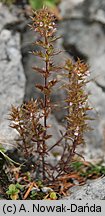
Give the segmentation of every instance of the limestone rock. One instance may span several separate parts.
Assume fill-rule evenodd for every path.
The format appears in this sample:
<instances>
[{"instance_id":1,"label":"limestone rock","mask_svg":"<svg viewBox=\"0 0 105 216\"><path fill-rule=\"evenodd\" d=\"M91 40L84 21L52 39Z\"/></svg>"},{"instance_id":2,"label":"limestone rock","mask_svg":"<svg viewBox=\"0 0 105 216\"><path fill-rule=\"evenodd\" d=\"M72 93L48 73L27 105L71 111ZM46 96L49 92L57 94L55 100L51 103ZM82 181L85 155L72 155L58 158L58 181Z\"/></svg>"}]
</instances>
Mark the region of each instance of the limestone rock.
<instances>
[{"instance_id":1,"label":"limestone rock","mask_svg":"<svg viewBox=\"0 0 105 216\"><path fill-rule=\"evenodd\" d=\"M105 1L103 0L91 0L93 1L89 0L85 0L83 6L84 11L84 15L85 17L87 13L88 18L93 21L97 21L103 24L105 24Z\"/></svg>"},{"instance_id":2,"label":"limestone rock","mask_svg":"<svg viewBox=\"0 0 105 216\"><path fill-rule=\"evenodd\" d=\"M73 199L78 200L85 200L83 199L90 200L104 200L105 198L105 176L104 178L100 178L95 180L90 181L83 186L76 186L71 189L70 190L71 195L67 196L69 197L65 197L62 199L71 200Z\"/></svg>"},{"instance_id":3,"label":"limestone rock","mask_svg":"<svg viewBox=\"0 0 105 216\"><path fill-rule=\"evenodd\" d=\"M105 35L101 25L98 23L88 23L83 21L85 20L79 20L75 19L77 20L70 20L64 23L64 46L67 51L76 58L76 56L77 56L85 60L88 60L88 62L91 68L92 74L91 72L93 78L94 77L99 85L105 86L105 81L104 64L105 52L104 54L105 45L104 47L105 41Z\"/></svg>"},{"instance_id":4,"label":"limestone rock","mask_svg":"<svg viewBox=\"0 0 105 216\"><path fill-rule=\"evenodd\" d=\"M68 19L72 17L72 18L76 16L76 17L80 18L84 15L80 12L82 11L77 9L80 8L82 4L84 1L85 0L62 0L59 6L59 7L61 14L62 18L64 19Z\"/></svg>"},{"instance_id":5,"label":"limestone rock","mask_svg":"<svg viewBox=\"0 0 105 216\"><path fill-rule=\"evenodd\" d=\"M0 4L0 31L9 24L11 24L12 22L12 24L18 21L18 18L12 14L10 10L5 6L1 3Z\"/></svg>"},{"instance_id":6,"label":"limestone rock","mask_svg":"<svg viewBox=\"0 0 105 216\"><path fill-rule=\"evenodd\" d=\"M25 78L21 61L20 42L20 37L19 33L14 33L14 34L10 31L6 29L1 30L0 39L0 139L1 143L11 143L11 139L13 140L16 135L16 134L13 129L9 128L9 121L7 120L9 116L8 115L10 111L11 105L15 105L19 106L22 103L24 95L25 82Z\"/></svg>"},{"instance_id":7,"label":"limestone rock","mask_svg":"<svg viewBox=\"0 0 105 216\"><path fill-rule=\"evenodd\" d=\"M69 4L67 4L65 11L61 3L61 8L63 12L64 22L62 22L61 26L63 33L63 43L64 47L68 52L76 61L78 56L80 59L84 60L88 63L90 67L91 74L90 81L92 78L92 82L87 86L88 91L91 95L89 99L90 103L94 110L89 114L96 118L90 124L94 130L89 132L86 136L88 145L86 146L86 150L89 156L93 154L97 157L102 157L104 153L105 133L105 102L104 104L105 98L105 60L104 62L105 56L105 33L104 29L105 21L105 16L104 11L105 5L105 1L101 0L85 0L79 4L74 5L71 12L71 7L70 2L72 2L68 0ZM67 11L69 12L67 16ZM65 1L64 2L65 5Z\"/></svg>"},{"instance_id":8,"label":"limestone rock","mask_svg":"<svg viewBox=\"0 0 105 216\"><path fill-rule=\"evenodd\" d=\"M59 6L63 19L67 19L76 18L83 19L91 21L97 21L103 24L105 24L105 12L104 14L105 8L105 1L103 0L85 0L62 0L60 6Z\"/></svg>"}]
</instances>

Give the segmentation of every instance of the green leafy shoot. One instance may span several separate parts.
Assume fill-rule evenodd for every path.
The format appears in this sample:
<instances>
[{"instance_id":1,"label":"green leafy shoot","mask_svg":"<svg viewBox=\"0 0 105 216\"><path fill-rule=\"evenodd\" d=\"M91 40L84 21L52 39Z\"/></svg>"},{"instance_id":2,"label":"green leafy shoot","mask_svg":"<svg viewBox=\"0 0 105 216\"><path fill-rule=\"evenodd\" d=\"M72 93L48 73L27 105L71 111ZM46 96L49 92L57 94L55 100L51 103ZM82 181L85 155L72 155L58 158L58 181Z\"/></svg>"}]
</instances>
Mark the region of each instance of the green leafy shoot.
<instances>
[{"instance_id":1,"label":"green leafy shoot","mask_svg":"<svg viewBox=\"0 0 105 216\"><path fill-rule=\"evenodd\" d=\"M17 200L18 199L18 195L20 191L19 190L16 186L15 184L10 184L8 189L6 193L12 200Z\"/></svg>"},{"instance_id":2,"label":"green leafy shoot","mask_svg":"<svg viewBox=\"0 0 105 216\"><path fill-rule=\"evenodd\" d=\"M59 4L59 0L40 0L42 1L36 0L29 0L29 2L32 8L35 9L39 9L43 7L44 6L51 7L49 8L55 7L58 2Z\"/></svg>"}]
</instances>

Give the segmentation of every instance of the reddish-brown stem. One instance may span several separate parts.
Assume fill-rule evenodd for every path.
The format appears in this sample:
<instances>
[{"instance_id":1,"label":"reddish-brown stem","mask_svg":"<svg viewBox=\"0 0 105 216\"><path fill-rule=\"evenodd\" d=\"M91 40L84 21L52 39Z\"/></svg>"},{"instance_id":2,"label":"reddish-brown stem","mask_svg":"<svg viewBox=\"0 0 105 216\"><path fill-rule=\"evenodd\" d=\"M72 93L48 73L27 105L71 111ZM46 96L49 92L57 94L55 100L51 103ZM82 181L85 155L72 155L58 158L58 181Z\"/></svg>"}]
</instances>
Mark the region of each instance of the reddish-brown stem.
<instances>
[{"instance_id":1,"label":"reddish-brown stem","mask_svg":"<svg viewBox=\"0 0 105 216\"><path fill-rule=\"evenodd\" d=\"M53 146L49 148L47 152L51 151L54 147L59 145L60 142L61 144L61 142L66 135L66 132Z\"/></svg>"},{"instance_id":2,"label":"reddish-brown stem","mask_svg":"<svg viewBox=\"0 0 105 216\"><path fill-rule=\"evenodd\" d=\"M44 97L44 126L45 130L43 136L43 138L46 137L47 123L47 118L46 114L47 110L47 104L48 96L45 92ZM45 153L45 149L46 147L45 138L43 141L43 149L42 160L43 174L43 180L45 180L45 155L44 157ZM48 72L49 62L46 57L45 63L46 65L45 66L46 76L44 76L44 86L46 89L47 85L47 81L49 70ZM45 33L45 44L48 45L47 35ZM46 49L46 53L47 55L47 51Z\"/></svg>"},{"instance_id":3,"label":"reddish-brown stem","mask_svg":"<svg viewBox=\"0 0 105 216\"><path fill-rule=\"evenodd\" d=\"M67 102L68 106L68 110L67 111L69 117L70 111L70 102L69 101ZM69 122L67 120L66 131L67 131L66 134L68 135ZM70 91L70 70L68 75L69 87L69 93ZM65 145L67 145L67 137L65 137Z\"/></svg>"},{"instance_id":4,"label":"reddish-brown stem","mask_svg":"<svg viewBox=\"0 0 105 216\"><path fill-rule=\"evenodd\" d=\"M23 134L21 134L23 138L24 147L25 153L25 157L28 158L29 154L26 143L23 132L21 133ZM22 131L23 130L19 122L20 131L21 130Z\"/></svg>"},{"instance_id":5,"label":"reddish-brown stem","mask_svg":"<svg viewBox=\"0 0 105 216\"><path fill-rule=\"evenodd\" d=\"M25 157L28 158L29 154L27 148L26 143L23 137L24 148L25 152Z\"/></svg>"}]
</instances>

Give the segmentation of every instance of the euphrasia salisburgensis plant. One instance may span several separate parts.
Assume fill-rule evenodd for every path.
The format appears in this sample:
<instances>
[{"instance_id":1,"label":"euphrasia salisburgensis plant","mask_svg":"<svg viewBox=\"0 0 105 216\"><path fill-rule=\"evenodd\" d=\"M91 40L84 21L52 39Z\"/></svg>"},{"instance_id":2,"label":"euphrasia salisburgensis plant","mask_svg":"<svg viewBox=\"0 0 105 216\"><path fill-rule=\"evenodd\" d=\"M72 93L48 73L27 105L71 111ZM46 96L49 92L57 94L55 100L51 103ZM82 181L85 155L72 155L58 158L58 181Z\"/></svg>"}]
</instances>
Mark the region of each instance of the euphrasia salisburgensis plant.
<instances>
[{"instance_id":1,"label":"euphrasia salisburgensis plant","mask_svg":"<svg viewBox=\"0 0 105 216\"><path fill-rule=\"evenodd\" d=\"M43 68L34 65L33 70L41 75L43 79L43 84L37 84L36 87L41 91L43 95L43 99L32 100L25 104L20 107L16 108L12 105L11 119L12 123L11 127L15 128L18 132L20 134L20 138L23 143L23 148L25 156L28 159L32 153L36 157L34 169L39 171L38 172L42 174L43 181L53 181L62 175L66 173L70 172L70 164L74 155L77 154L76 150L77 146L84 143L84 133L88 128L87 120L89 119L87 112L90 108L88 104L88 95L85 91L85 87L89 73L87 65L78 59L78 60L75 64L69 59L66 61L64 66L56 66L54 63L54 56L59 54L62 51L55 50L54 45L58 38L55 36L56 30L55 18L53 14L51 14L47 8L44 8L33 12L32 23L31 28L34 32L38 34L38 40L34 42L34 46L38 46L40 49L32 51L33 55L38 57L45 63ZM61 137L53 146L49 148L46 143L52 135L48 133L48 129L51 125L48 125L48 118L52 111L54 107L51 102L51 94L54 87L58 81L57 79L53 78L52 74L56 73L62 69L64 72L64 80L66 80L66 84L63 85L66 91L66 98L65 98L67 113L65 117L66 121L65 129L65 133L61 132ZM49 152L57 146L61 145L63 150L61 154L60 158L57 164L53 166L48 162ZM39 121L43 119L43 124ZM65 142L62 145L62 139Z\"/></svg>"}]
</instances>

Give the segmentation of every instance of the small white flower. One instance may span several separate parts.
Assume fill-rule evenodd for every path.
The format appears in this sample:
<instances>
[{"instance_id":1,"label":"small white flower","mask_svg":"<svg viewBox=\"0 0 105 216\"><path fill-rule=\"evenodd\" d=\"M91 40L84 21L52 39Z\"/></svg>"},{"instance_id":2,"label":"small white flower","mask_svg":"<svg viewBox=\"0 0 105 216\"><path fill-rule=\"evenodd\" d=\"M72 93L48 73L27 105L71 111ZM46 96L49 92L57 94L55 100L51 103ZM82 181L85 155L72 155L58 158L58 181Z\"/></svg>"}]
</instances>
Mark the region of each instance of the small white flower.
<instances>
[{"instance_id":1,"label":"small white flower","mask_svg":"<svg viewBox=\"0 0 105 216\"><path fill-rule=\"evenodd\" d=\"M34 31L37 32L38 30L38 28L35 28Z\"/></svg>"},{"instance_id":2,"label":"small white flower","mask_svg":"<svg viewBox=\"0 0 105 216\"><path fill-rule=\"evenodd\" d=\"M54 21L53 23L52 21L52 25L55 25Z\"/></svg>"},{"instance_id":3,"label":"small white flower","mask_svg":"<svg viewBox=\"0 0 105 216\"><path fill-rule=\"evenodd\" d=\"M71 106L74 104L71 102L68 104Z\"/></svg>"},{"instance_id":4,"label":"small white flower","mask_svg":"<svg viewBox=\"0 0 105 216\"><path fill-rule=\"evenodd\" d=\"M75 132L74 135L77 136L78 136L78 132Z\"/></svg>"},{"instance_id":5,"label":"small white flower","mask_svg":"<svg viewBox=\"0 0 105 216\"><path fill-rule=\"evenodd\" d=\"M77 126L74 133L75 136L78 136L79 132L78 133L79 129L79 126Z\"/></svg>"},{"instance_id":6,"label":"small white flower","mask_svg":"<svg viewBox=\"0 0 105 216\"><path fill-rule=\"evenodd\" d=\"M49 29L53 29L53 27L51 26L49 26Z\"/></svg>"},{"instance_id":7,"label":"small white flower","mask_svg":"<svg viewBox=\"0 0 105 216\"><path fill-rule=\"evenodd\" d=\"M78 76L81 76L81 73L77 73Z\"/></svg>"},{"instance_id":8,"label":"small white flower","mask_svg":"<svg viewBox=\"0 0 105 216\"><path fill-rule=\"evenodd\" d=\"M81 105L80 103L79 108L83 108L82 103Z\"/></svg>"},{"instance_id":9,"label":"small white flower","mask_svg":"<svg viewBox=\"0 0 105 216\"><path fill-rule=\"evenodd\" d=\"M80 130L79 129L79 126L77 126L76 131Z\"/></svg>"},{"instance_id":10,"label":"small white flower","mask_svg":"<svg viewBox=\"0 0 105 216\"><path fill-rule=\"evenodd\" d=\"M89 77L90 76L90 72L89 71L85 71L87 72L85 73L83 78Z\"/></svg>"},{"instance_id":11,"label":"small white flower","mask_svg":"<svg viewBox=\"0 0 105 216\"><path fill-rule=\"evenodd\" d=\"M33 115L31 112L30 114L31 118Z\"/></svg>"},{"instance_id":12,"label":"small white flower","mask_svg":"<svg viewBox=\"0 0 105 216\"><path fill-rule=\"evenodd\" d=\"M42 27L43 26L43 22L40 22L39 26Z\"/></svg>"},{"instance_id":13,"label":"small white flower","mask_svg":"<svg viewBox=\"0 0 105 216\"><path fill-rule=\"evenodd\" d=\"M13 121L13 124L18 125L19 123L19 121Z\"/></svg>"}]
</instances>

